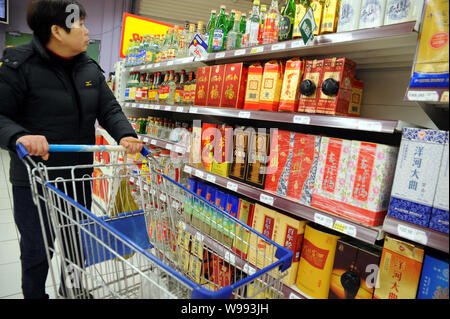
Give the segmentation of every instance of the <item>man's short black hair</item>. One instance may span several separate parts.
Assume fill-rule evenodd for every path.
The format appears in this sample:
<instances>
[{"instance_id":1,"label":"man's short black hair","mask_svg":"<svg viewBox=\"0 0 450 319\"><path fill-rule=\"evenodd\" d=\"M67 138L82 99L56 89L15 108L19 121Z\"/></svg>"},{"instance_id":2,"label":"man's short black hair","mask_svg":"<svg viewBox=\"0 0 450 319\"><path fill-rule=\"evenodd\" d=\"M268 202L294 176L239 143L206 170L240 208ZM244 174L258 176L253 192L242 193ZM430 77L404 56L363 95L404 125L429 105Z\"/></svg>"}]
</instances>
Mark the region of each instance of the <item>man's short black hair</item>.
<instances>
[{"instance_id":1,"label":"man's short black hair","mask_svg":"<svg viewBox=\"0 0 450 319\"><path fill-rule=\"evenodd\" d=\"M80 20L86 18L86 12L83 6L75 0L30 0L27 10L27 23L30 28L39 39L44 46L49 42L51 34L51 26L56 25L62 27L66 32L70 33L70 28L67 22L73 20L71 15L74 13L74 5L78 7Z\"/></svg>"}]
</instances>

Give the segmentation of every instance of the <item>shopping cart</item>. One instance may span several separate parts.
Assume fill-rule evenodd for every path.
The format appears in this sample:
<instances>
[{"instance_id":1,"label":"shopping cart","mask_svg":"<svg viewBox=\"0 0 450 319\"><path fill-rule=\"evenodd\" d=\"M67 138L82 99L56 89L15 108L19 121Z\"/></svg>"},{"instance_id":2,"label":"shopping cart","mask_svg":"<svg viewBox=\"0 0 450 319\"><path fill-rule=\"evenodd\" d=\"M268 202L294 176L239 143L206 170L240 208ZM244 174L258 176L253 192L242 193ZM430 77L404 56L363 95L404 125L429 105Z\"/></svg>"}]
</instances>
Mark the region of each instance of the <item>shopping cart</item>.
<instances>
[{"instance_id":1,"label":"shopping cart","mask_svg":"<svg viewBox=\"0 0 450 319\"><path fill-rule=\"evenodd\" d=\"M33 199L38 209L55 296L71 298L283 298L281 279L286 275L292 260L292 252L269 239L167 176L145 147L142 151L143 160L136 162L120 161L113 163L49 168L40 162L36 164L29 155L23 145L19 144L16 150L28 168ZM124 152L123 146L50 145L50 152ZM99 192L102 199L99 205Z\"/></svg>"}]
</instances>

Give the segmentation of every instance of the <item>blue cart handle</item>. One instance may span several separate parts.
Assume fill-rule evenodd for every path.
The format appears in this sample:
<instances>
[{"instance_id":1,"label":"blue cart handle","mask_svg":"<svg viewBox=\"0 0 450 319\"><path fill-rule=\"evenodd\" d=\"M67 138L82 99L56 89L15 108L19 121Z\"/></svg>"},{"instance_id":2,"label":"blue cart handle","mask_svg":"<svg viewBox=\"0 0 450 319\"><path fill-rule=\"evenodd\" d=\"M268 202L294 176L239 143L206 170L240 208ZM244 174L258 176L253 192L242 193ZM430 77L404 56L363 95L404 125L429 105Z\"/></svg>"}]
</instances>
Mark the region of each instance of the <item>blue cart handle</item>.
<instances>
[{"instance_id":1,"label":"blue cart handle","mask_svg":"<svg viewBox=\"0 0 450 319\"><path fill-rule=\"evenodd\" d=\"M103 152L107 151L114 152L119 152L126 151L125 147L118 145L119 146L109 145L60 145L51 144L49 147L49 153L56 152ZM22 143L18 143L16 148L18 155L22 159L29 154L25 147L24 147ZM141 151L141 155L146 156L150 153L148 149L144 146Z\"/></svg>"}]
</instances>

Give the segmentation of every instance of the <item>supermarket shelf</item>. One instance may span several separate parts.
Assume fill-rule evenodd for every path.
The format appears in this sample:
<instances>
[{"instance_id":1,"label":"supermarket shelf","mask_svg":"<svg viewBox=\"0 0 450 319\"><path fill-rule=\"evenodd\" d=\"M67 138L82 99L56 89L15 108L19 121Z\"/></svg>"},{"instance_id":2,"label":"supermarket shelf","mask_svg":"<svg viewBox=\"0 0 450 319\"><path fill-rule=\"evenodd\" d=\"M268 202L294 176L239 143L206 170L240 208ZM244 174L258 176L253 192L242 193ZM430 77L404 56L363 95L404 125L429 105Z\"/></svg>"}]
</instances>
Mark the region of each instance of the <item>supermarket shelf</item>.
<instances>
[{"instance_id":1,"label":"supermarket shelf","mask_svg":"<svg viewBox=\"0 0 450 319\"><path fill-rule=\"evenodd\" d=\"M393 234L401 237L447 253L449 253L449 235L432 229L427 228L411 223L401 220L396 219L386 215L382 229L387 233Z\"/></svg>"},{"instance_id":2,"label":"supermarket shelf","mask_svg":"<svg viewBox=\"0 0 450 319\"><path fill-rule=\"evenodd\" d=\"M189 165L185 165L184 170L188 174L190 174L214 184L228 189L232 191L266 204L278 209L285 211L297 216L314 222L356 238L368 243L373 244L384 237L384 233L381 227L370 227L330 213L311 207L303 205L296 201L259 189L255 187L196 168Z\"/></svg>"},{"instance_id":3,"label":"supermarket shelf","mask_svg":"<svg viewBox=\"0 0 450 319\"><path fill-rule=\"evenodd\" d=\"M278 59L289 58L295 56L309 56L342 55L355 61L358 65L358 69L385 68L410 67L413 61L418 37L418 33L414 31L415 21L347 32L327 34L316 36L311 44L305 45L302 39L294 40L248 48L211 53L201 61L193 61L193 57L177 59L170 61L128 68L127 71L161 71L174 69L178 70L198 67L203 65L222 64L234 62L247 62L259 60Z\"/></svg>"},{"instance_id":4,"label":"supermarket shelf","mask_svg":"<svg viewBox=\"0 0 450 319\"><path fill-rule=\"evenodd\" d=\"M134 103L126 102L122 105L127 108L137 108L172 112L196 114L203 115L267 121L283 123L290 123L304 125L326 127L353 130L384 133L391 134L402 131L405 126L412 127L416 126L402 121L354 117L336 116L303 113L255 111L240 109L213 107L208 107L161 105L142 103Z\"/></svg>"},{"instance_id":5,"label":"supermarket shelf","mask_svg":"<svg viewBox=\"0 0 450 319\"><path fill-rule=\"evenodd\" d=\"M185 146L177 144L177 143L170 142L160 139L141 134L138 134L138 138L145 143L172 151L173 151L177 153L184 154L188 153L188 151Z\"/></svg>"},{"instance_id":6,"label":"supermarket shelf","mask_svg":"<svg viewBox=\"0 0 450 319\"><path fill-rule=\"evenodd\" d=\"M427 103L448 105L449 101L449 92L448 88L408 88L405 97L405 101L413 101Z\"/></svg>"},{"instance_id":7,"label":"supermarket shelf","mask_svg":"<svg viewBox=\"0 0 450 319\"><path fill-rule=\"evenodd\" d=\"M138 71L142 72L146 71L149 72L153 72L169 70L181 71L182 69L195 70L199 67L206 65L203 61L194 61L194 57L187 57L185 58L180 58L165 62L156 63L144 65L137 66L126 68L126 72L134 72Z\"/></svg>"}]
</instances>

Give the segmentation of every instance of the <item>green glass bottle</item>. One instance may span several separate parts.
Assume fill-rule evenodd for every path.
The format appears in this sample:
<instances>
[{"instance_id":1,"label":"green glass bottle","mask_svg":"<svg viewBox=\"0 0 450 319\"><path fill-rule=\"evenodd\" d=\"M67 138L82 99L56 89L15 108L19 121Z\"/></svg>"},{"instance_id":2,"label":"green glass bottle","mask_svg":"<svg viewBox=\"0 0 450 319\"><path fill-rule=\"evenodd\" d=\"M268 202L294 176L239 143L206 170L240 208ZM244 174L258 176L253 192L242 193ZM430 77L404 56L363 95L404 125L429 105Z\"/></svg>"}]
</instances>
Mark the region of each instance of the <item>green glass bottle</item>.
<instances>
[{"instance_id":1,"label":"green glass bottle","mask_svg":"<svg viewBox=\"0 0 450 319\"><path fill-rule=\"evenodd\" d=\"M292 39L293 29L295 18L296 11L296 7L295 0L287 0L284 9L281 13L281 15L279 27L279 41L284 41Z\"/></svg>"},{"instance_id":2,"label":"green glass bottle","mask_svg":"<svg viewBox=\"0 0 450 319\"><path fill-rule=\"evenodd\" d=\"M205 42L208 46L208 53L212 52L212 48L210 48L209 43L210 34L213 34L216 17L216 10L211 10L210 20L209 21L206 27L205 38L204 37Z\"/></svg>"},{"instance_id":3,"label":"green glass bottle","mask_svg":"<svg viewBox=\"0 0 450 319\"><path fill-rule=\"evenodd\" d=\"M212 47L210 52L216 52L223 51L226 37L227 33L227 21L225 13L226 7L225 5L221 5L220 10L219 16L217 17L215 25L213 34L210 34L209 43L208 47Z\"/></svg>"}]
</instances>

